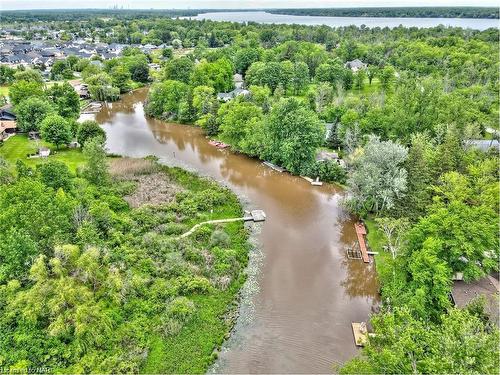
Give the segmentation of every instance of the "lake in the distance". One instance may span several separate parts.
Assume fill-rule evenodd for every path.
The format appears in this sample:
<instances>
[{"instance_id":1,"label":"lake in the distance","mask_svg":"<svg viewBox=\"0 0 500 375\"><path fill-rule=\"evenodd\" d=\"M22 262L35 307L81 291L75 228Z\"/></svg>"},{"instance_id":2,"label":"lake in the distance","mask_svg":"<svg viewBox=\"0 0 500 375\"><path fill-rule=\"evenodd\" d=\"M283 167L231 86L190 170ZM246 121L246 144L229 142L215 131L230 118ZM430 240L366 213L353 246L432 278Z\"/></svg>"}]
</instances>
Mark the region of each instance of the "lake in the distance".
<instances>
[{"instance_id":1,"label":"lake in the distance","mask_svg":"<svg viewBox=\"0 0 500 375\"><path fill-rule=\"evenodd\" d=\"M350 26L351 25L359 26L364 25L371 28L378 27L385 27L394 28L402 25L406 27L410 27L429 28L441 25L474 29L479 30L485 30L489 28L499 28L499 20L495 19L448 18L406 18L384 17L334 17L312 16L301 16L274 14L262 11L241 11L239 12L219 12L203 13L193 17L182 17L188 19L200 20L207 19L215 21L248 22L255 22L269 24L291 24L314 25L326 25L332 27Z\"/></svg>"}]
</instances>

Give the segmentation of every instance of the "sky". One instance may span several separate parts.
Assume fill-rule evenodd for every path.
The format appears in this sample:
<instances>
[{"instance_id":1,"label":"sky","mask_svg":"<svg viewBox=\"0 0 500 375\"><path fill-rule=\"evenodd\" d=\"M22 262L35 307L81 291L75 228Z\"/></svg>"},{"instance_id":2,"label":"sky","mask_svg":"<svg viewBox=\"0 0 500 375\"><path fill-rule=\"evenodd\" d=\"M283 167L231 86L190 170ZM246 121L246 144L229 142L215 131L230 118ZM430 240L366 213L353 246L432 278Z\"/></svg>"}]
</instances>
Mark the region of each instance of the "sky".
<instances>
[{"instance_id":1,"label":"sky","mask_svg":"<svg viewBox=\"0 0 500 375\"><path fill-rule=\"evenodd\" d=\"M384 0L254 0L245 2L232 0L185 0L180 3L179 1L155 0L83 0L0 0L0 9L8 10L13 9L30 9L85 8L109 8L116 5L123 8L140 9L147 9L151 8L164 9L183 9L190 8L194 9L211 8L243 9L244 8L292 8L331 7L353 7L376 6L499 6L499 0Z\"/></svg>"}]
</instances>

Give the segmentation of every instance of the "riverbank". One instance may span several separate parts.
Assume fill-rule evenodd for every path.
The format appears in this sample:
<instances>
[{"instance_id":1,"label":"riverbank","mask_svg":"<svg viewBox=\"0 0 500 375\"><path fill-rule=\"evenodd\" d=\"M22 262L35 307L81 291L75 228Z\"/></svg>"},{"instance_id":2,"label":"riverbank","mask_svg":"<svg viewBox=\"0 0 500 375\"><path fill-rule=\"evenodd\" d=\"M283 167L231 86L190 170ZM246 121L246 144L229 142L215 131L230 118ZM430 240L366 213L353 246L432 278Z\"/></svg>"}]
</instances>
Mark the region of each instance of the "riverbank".
<instances>
[{"instance_id":1,"label":"riverbank","mask_svg":"<svg viewBox=\"0 0 500 375\"><path fill-rule=\"evenodd\" d=\"M342 363L359 353L352 339L351 321L365 321L378 302L378 282L373 265L350 261L345 250L355 244L354 220L342 207L343 190L335 185L312 186L300 177L274 171L255 159L211 146L200 128L168 123L145 116L143 106L148 90L142 89L123 96L120 102L104 106L95 118L106 132L107 138L106 147L110 153L134 157L157 156L159 163L177 166L211 178L229 188L244 201L253 205L244 209L262 209L268 214L265 224L256 228L256 233L250 233L250 243L255 238L258 245L251 251L247 269L248 277L242 288L238 319L229 340L223 344L215 364L209 371L217 373L331 373L333 363ZM311 343L304 347L303 342Z\"/></svg>"},{"instance_id":2,"label":"riverbank","mask_svg":"<svg viewBox=\"0 0 500 375\"><path fill-rule=\"evenodd\" d=\"M37 143L20 134L5 141L0 153L14 167L17 160L28 161L28 167L55 161L65 162L71 172L69 186L76 185L85 190L86 204L91 206L92 217L98 214L100 224L113 233L113 239L103 235L99 242L109 252L111 259L120 260L116 267L130 276L135 296L127 293L122 297L128 304L119 308L131 315L116 320L130 327L129 340L136 342L134 352L127 356L128 365L147 373L204 373L217 357L217 352L233 327L237 316L240 291L246 279L246 269L251 249L248 239L248 230L242 222L235 222L203 226L187 239L179 239L178 235L199 222L243 215L243 208L235 194L212 180L178 168L161 165L149 159L107 158L113 184L100 187L97 197L92 198L78 171L87 163L80 150L69 149L45 159L25 160L25 154ZM86 367L86 371L114 372L118 369L110 362L95 367ZM120 345L111 345L105 352L111 355L120 355ZM76 203L80 198L65 188L67 197ZM124 330L103 333L108 341ZM94 243L95 237L90 237L81 244L88 246ZM61 370L71 366L71 362L61 366ZM88 199L96 199L96 203L89 203ZM81 240L80 233L73 242ZM136 319L142 315L148 319ZM38 179L36 174L29 178Z\"/></svg>"}]
</instances>

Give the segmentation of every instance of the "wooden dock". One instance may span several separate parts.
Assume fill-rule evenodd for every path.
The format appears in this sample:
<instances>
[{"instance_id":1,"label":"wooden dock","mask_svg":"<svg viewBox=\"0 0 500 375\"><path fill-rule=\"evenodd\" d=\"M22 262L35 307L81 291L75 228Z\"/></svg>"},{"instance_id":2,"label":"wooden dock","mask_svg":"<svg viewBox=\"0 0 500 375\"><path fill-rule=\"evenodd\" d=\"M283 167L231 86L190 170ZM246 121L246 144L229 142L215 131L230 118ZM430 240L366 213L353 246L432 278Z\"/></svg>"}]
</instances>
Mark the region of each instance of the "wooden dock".
<instances>
[{"instance_id":1,"label":"wooden dock","mask_svg":"<svg viewBox=\"0 0 500 375\"><path fill-rule=\"evenodd\" d=\"M199 223L195 225L187 232L179 236L178 238L184 238L189 236L193 233L200 227L203 225L212 224L225 223L239 221L245 221L262 222L266 220L266 213L262 210L252 210L249 216L247 216L236 218L223 219L211 220Z\"/></svg>"},{"instance_id":2,"label":"wooden dock","mask_svg":"<svg viewBox=\"0 0 500 375\"><path fill-rule=\"evenodd\" d=\"M352 322L351 324L355 342L356 347L357 346L362 346L366 345L368 338L368 334L366 324L365 322Z\"/></svg>"},{"instance_id":3,"label":"wooden dock","mask_svg":"<svg viewBox=\"0 0 500 375\"><path fill-rule=\"evenodd\" d=\"M368 252L365 240L366 230L364 224L360 223L355 223L355 228L359 244L359 247L361 252L362 258L365 263L369 263L370 261Z\"/></svg>"}]
</instances>

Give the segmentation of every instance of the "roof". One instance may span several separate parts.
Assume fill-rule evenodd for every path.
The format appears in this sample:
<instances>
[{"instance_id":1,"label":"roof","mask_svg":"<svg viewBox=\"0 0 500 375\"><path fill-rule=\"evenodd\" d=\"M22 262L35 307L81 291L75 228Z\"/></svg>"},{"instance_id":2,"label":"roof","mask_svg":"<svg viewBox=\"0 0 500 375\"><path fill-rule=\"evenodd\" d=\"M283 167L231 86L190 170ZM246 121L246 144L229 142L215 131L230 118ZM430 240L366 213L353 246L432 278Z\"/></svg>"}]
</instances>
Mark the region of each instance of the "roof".
<instances>
[{"instance_id":1,"label":"roof","mask_svg":"<svg viewBox=\"0 0 500 375\"><path fill-rule=\"evenodd\" d=\"M7 129L16 129L17 127L16 121L0 121L0 133Z\"/></svg>"},{"instance_id":2,"label":"roof","mask_svg":"<svg viewBox=\"0 0 500 375\"><path fill-rule=\"evenodd\" d=\"M346 62L345 66L351 68L361 68L366 67L367 64L363 63L361 60L357 59L354 60Z\"/></svg>"},{"instance_id":3,"label":"roof","mask_svg":"<svg viewBox=\"0 0 500 375\"><path fill-rule=\"evenodd\" d=\"M498 274L494 275L491 275L469 283L461 280L454 281L452 291L452 295L453 301L457 307L462 308L466 307L470 302L480 296L484 296L486 299L485 311L494 322L499 326L499 307L498 303L499 293L499 285Z\"/></svg>"},{"instance_id":4,"label":"roof","mask_svg":"<svg viewBox=\"0 0 500 375\"><path fill-rule=\"evenodd\" d=\"M491 148L497 149L497 151L500 147L500 144L498 140L469 140L465 143L469 146L474 147L482 151L487 151Z\"/></svg>"},{"instance_id":5,"label":"roof","mask_svg":"<svg viewBox=\"0 0 500 375\"><path fill-rule=\"evenodd\" d=\"M321 151L317 153L316 158L317 161L321 161L336 160L340 158L336 152L330 152L325 150L321 150Z\"/></svg>"}]
</instances>

